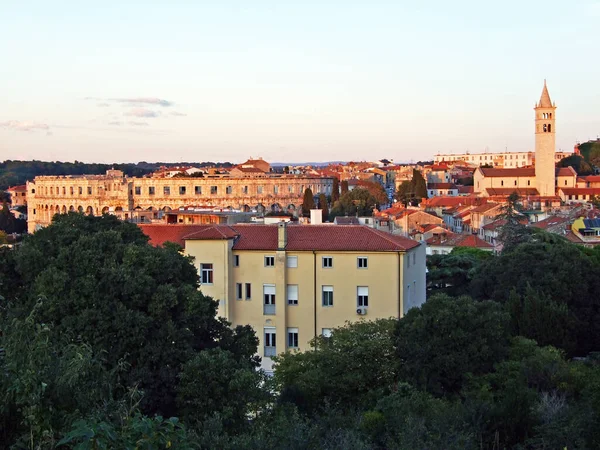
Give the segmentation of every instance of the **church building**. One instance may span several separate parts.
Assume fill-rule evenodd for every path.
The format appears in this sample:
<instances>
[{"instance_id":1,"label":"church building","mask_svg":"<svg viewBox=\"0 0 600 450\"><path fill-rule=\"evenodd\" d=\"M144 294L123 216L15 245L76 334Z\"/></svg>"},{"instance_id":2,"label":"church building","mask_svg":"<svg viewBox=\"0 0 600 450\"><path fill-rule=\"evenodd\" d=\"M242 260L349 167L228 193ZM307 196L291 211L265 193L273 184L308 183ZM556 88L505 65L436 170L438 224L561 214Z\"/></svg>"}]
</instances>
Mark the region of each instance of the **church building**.
<instances>
[{"instance_id":1,"label":"church building","mask_svg":"<svg viewBox=\"0 0 600 450\"><path fill-rule=\"evenodd\" d=\"M555 139L556 134L555 117L556 106L551 100L545 80L540 100L534 105L535 117L535 154L534 167L510 168L478 168L474 173L474 189L479 196L486 197L507 196L516 191L521 196L534 197L540 200L555 200L557 195L556 191L557 187L576 187L577 174L572 167L556 168L555 163L556 146Z\"/></svg>"}]
</instances>

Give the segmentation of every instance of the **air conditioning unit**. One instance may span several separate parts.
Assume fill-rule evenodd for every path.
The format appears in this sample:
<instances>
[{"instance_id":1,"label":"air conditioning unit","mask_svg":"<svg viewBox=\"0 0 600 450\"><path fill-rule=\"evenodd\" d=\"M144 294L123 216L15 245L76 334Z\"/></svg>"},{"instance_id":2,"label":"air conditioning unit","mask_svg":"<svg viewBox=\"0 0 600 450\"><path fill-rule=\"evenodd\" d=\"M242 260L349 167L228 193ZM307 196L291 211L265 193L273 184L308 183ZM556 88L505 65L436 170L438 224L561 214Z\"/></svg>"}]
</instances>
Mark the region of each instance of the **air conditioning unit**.
<instances>
[{"instance_id":1,"label":"air conditioning unit","mask_svg":"<svg viewBox=\"0 0 600 450\"><path fill-rule=\"evenodd\" d=\"M358 307L356 311L358 315L366 315L367 313L367 309L362 307Z\"/></svg>"}]
</instances>

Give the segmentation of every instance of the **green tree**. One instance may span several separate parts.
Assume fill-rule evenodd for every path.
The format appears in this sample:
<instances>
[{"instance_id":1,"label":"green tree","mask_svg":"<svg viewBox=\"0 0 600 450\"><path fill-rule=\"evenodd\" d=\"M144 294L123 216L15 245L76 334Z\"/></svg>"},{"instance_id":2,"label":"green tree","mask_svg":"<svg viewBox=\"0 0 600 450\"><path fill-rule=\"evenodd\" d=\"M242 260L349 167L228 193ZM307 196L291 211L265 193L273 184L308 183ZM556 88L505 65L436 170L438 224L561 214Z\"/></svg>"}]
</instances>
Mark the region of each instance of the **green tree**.
<instances>
[{"instance_id":1,"label":"green tree","mask_svg":"<svg viewBox=\"0 0 600 450\"><path fill-rule=\"evenodd\" d=\"M582 156L574 154L564 158L557 163L557 167L572 167L577 173L577 175L582 176L593 174L593 168Z\"/></svg>"},{"instance_id":2,"label":"green tree","mask_svg":"<svg viewBox=\"0 0 600 450\"><path fill-rule=\"evenodd\" d=\"M419 203L423 199L428 199L427 190L427 185L426 181L419 170L413 168L413 177L411 181L413 188L414 194Z\"/></svg>"},{"instance_id":3,"label":"green tree","mask_svg":"<svg viewBox=\"0 0 600 450\"><path fill-rule=\"evenodd\" d=\"M473 274L471 289L473 297L481 299L490 299L507 304L511 291L523 299L533 293L540 298L534 303L553 301L553 305L548 305L553 314L564 313L561 304L566 304L570 319L564 323L568 330L568 336L563 344L553 341L556 346L567 351L569 355L584 355L600 349L600 300L597 293L600 288L600 272L598 263L593 254L575 245L562 240L550 243L541 241L521 244L489 261L482 263ZM549 310L540 315L534 314L529 317L529 326L539 330L554 326L556 319L552 318L547 324ZM535 326L530 322L537 318L538 322ZM530 296L530 303L535 300Z\"/></svg>"},{"instance_id":4,"label":"green tree","mask_svg":"<svg viewBox=\"0 0 600 450\"><path fill-rule=\"evenodd\" d=\"M332 206L337 200L338 202L340 195L340 187L339 180L336 176L333 179L332 191L331 198L331 202Z\"/></svg>"},{"instance_id":5,"label":"green tree","mask_svg":"<svg viewBox=\"0 0 600 450\"><path fill-rule=\"evenodd\" d=\"M343 180L341 183L341 195L343 195L348 192L349 192L349 187L348 182L347 180Z\"/></svg>"},{"instance_id":6,"label":"green tree","mask_svg":"<svg viewBox=\"0 0 600 450\"><path fill-rule=\"evenodd\" d=\"M440 292L455 296L469 294L470 290L470 282L476 268L484 261L494 257L491 253L480 249L464 247L456 247L448 255L431 255L427 257L427 281L428 289L431 293Z\"/></svg>"},{"instance_id":7,"label":"green tree","mask_svg":"<svg viewBox=\"0 0 600 450\"><path fill-rule=\"evenodd\" d=\"M491 370L496 362L502 360L508 351L510 331L509 316L498 303L489 301L477 302L466 296L455 298L439 294L429 299L420 309L413 308L397 323L395 334L400 378L437 396L444 396L458 393L469 376L486 373Z\"/></svg>"},{"instance_id":8,"label":"green tree","mask_svg":"<svg viewBox=\"0 0 600 450\"><path fill-rule=\"evenodd\" d=\"M282 400L294 402L302 411L317 411L327 404L346 408L355 405L374 405L378 396L390 391L396 378L396 360L393 344L393 333L395 321L390 319L381 319L370 322L358 322L334 329L331 337L317 337L310 343L314 350L300 353L286 353L276 358L275 380L281 393Z\"/></svg>"},{"instance_id":9,"label":"green tree","mask_svg":"<svg viewBox=\"0 0 600 450\"><path fill-rule=\"evenodd\" d=\"M406 207L414 202L415 196L412 183L409 181L403 181L398 188L395 195L396 200L401 203Z\"/></svg>"},{"instance_id":10,"label":"green tree","mask_svg":"<svg viewBox=\"0 0 600 450\"><path fill-rule=\"evenodd\" d=\"M329 211L328 207L327 198L322 192L319 196L319 207L322 211L322 221L325 222L329 219Z\"/></svg>"},{"instance_id":11,"label":"green tree","mask_svg":"<svg viewBox=\"0 0 600 450\"><path fill-rule=\"evenodd\" d=\"M380 205L387 204L389 200L386 192L384 188L380 183L372 181L366 181L362 180L358 182L358 186L369 191L369 192L375 199L378 206Z\"/></svg>"},{"instance_id":12,"label":"green tree","mask_svg":"<svg viewBox=\"0 0 600 450\"><path fill-rule=\"evenodd\" d=\"M73 214L56 216L53 223L27 239L16 253L16 268L24 288L14 300L8 316L23 321L36 308L35 324L42 324L50 331L45 335L50 344L60 349L73 344L89 346L103 370L118 377L111 382L111 397L119 400L130 388L139 387L143 393L139 410L144 414L160 413L169 416L178 415L176 400L183 367L202 351L217 347L231 352L242 367L252 372L259 362L255 356L257 343L253 331L247 327L230 328L228 323L216 317L217 304L198 290L197 272L189 259L183 256L172 246L157 248L147 245L147 238L136 225L119 221L113 216L93 217ZM68 405L61 413L68 414L74 411L78 402L75 397L85 391L64 389L61 402ZM227 397L221 397L222 404L227 404ZM49 351L49 355L61 350Z\"/></svg>"},{"instance_id":13,"label":"green tree","mask_svg":"<svg viewBox=\"0 0 600 450\"><path fill-rule=\"evenodd\" d=\"M304 192L303 198L302 209L302 213L305 217L309 217L310 215L310 210L315 208L315 204L313 194L311 189L310 188L306 188Z\"/></svg>"},{"instance_id":14,"label":"green tree","mask_svg":"<svg viewBox=\"0 0 600 450\"><path fill-rule=\"evenodd\" d=\"M343 216L352 216L356 215L361 216L371 216L375 207L377 206L377 201L367 189L360 188L356 188L340 196L340 199L331 210L330 217Z\"/></svg>"}]
</instances>

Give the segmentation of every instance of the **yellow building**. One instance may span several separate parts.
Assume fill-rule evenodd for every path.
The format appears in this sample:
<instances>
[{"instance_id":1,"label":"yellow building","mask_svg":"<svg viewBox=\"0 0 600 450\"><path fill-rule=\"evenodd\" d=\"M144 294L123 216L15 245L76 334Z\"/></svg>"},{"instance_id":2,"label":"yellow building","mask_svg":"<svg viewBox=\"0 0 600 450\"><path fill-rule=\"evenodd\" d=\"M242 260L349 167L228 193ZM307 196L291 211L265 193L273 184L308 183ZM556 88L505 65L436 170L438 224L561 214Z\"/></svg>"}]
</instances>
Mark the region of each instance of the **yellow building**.
<instances>
[{"instance_id":1,"label":"yellow building","mask_svg":"<svg viewBox=\"0 0 600 450\"><path fill-rule=\"evenodd\" d=\"M311 339L318 335L328 335L332 329L343 325L348 321L394 317L401 317L412 307L421 305L425 300L425 246L413 240L358 225L291 225L283 223L276 225L253 225L249 224L196 226L183 238L182 225L146 225L141 227L154 244L171 239L170 235L185 242L185 253L193 257L199 273L202 293L219 300L219 314L234 325L251 325L260 339L259 352L268 371L271 367L271 356L290 350L307 350Z\"/></svg>"}]
</instances>

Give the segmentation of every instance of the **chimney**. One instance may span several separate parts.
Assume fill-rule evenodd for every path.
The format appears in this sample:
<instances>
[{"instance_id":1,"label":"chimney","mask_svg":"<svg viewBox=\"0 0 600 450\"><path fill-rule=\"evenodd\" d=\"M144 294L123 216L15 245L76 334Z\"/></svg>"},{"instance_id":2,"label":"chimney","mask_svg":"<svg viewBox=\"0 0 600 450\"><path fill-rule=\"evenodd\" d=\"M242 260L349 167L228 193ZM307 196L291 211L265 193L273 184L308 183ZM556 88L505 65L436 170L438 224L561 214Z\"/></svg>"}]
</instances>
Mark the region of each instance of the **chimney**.
<instances>
[{"instance_id":1,"label":"chimney","mask_svg":"<svg viewBox=\"0 0 600 450\"><path fill-rule=\"evenodd\" d=\"M278 224L278 250L284 250L287 245L287 231L286 222L283 221Z\"/></svg>"},{"instance_id":2,"label":"chimney","mask_svg":"<svg viewBox=\"0 0 600 450\"><path fill-rule=\"evenodd\" d=\"M321 209L311 209L310 212L310 221L311 225L313 225L322 224L322 216L323 214Z\"/></svg>"}]
</instances>

